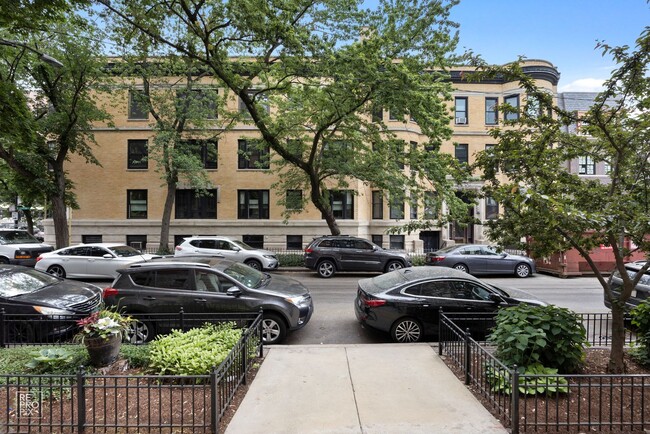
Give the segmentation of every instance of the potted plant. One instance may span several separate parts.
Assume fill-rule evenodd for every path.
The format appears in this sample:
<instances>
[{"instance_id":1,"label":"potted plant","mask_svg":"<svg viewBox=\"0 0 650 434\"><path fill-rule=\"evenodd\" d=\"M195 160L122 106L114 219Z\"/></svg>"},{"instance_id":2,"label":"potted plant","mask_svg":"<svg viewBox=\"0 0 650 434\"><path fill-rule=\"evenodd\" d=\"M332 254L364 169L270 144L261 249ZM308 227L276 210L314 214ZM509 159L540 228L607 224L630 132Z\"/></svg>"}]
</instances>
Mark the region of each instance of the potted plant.
<instances>
[{"instance_id":1,"label":"potted plant","mask_svg":"<svg viewBox=\"0 0 650 434\"><path fill-rule=\"evenodd\" d=\"M88 351L91 364L96 367L106 366L115 361L117 357L123 337L133 320L131 317L125 316L118 312L106 309L102 309L76 322L82 328L77 337L81 343L85 345Z\"/></svg>"}]
</instances>

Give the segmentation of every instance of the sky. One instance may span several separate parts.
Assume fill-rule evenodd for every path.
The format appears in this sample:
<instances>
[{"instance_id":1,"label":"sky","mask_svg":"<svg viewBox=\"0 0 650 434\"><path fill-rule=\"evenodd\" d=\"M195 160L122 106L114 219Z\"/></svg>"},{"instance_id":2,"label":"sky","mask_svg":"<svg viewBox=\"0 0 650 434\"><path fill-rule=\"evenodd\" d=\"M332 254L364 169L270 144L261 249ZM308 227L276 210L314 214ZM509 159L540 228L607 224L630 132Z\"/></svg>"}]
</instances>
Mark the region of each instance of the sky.
<instances>
[{"instance_id":1,"label":"sky","mask_svg":"<svg viewBox=\"0 0 650 434\"><path fill-rule=\"evenodd\" d=\"M601 41L614 46L626 45L633 46L645 27L650 25L650 4L643 0L462 0L452 9L451 19L460 25L459 49L470 49L490 64L503 64L515 60L521 55L531 59L541 59L549 61L557 67L561 74L558 92L581 91L599 91L604 80L608 78L615 65L610 56L603 57L601 51L595 49L597 42Z\"/></svg>"}]
</instances>

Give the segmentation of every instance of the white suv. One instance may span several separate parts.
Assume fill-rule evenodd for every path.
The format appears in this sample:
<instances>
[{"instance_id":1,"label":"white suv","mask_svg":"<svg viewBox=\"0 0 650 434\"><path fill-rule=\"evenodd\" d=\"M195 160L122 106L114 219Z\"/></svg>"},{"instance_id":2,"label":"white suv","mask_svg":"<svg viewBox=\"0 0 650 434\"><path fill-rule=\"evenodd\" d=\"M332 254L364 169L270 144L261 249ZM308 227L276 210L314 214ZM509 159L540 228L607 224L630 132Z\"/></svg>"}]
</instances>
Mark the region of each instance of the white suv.
<instances>
[{"instance_id":1,"label":"white suv","mask_svg":"<svg viewBox=\"0 0 650 434\"><path fill-rule=\"evenodd\" d=\"M185 238L183 242L175 248L175 256L194 255L212 255L221 256L230 260L243 263L257 270L276 270L279 266L279 262L275 253L266 250L254 248L240 241L226 237L218 236L194 236L196 237Z\"/></svg>"},{"instance_id":2,"label":"white suv","mask_svg":"<svg viewBox=\"0 0 650 434\"><path fill-rule=\"evenodd\" d=\"M53 250L52 246L42 243L28 232L24 230L12 229L0 229L0 263L21 265L33 267L36 262L36 258L42 253L49 252Z\"/></svg>"}]
</instances>

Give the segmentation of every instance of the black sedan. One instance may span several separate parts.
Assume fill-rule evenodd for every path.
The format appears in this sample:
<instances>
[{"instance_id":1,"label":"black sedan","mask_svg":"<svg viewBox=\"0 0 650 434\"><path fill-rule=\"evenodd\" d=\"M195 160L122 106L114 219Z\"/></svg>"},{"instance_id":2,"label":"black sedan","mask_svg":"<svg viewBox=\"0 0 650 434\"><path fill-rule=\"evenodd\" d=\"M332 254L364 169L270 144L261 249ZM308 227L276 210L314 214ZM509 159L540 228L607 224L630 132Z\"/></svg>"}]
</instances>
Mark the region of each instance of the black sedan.
<instances>
[{"instance_id":1,"label":"black sedan","mask_svg":"<svg viewBox=\"0 0 650 434\"><path fill-rule=\"evenodd\" d=\"M263 273L242 263L217 259L185 259L181 257L173 260L161 259L132 265L127 269L118 270L118 276L109 288L104 289L104 298L106 305L116 307L141 319L129 339L134 343L146 342L158 334L164 333L175 326L169 322L157 321L153 314L177 314L181 309L187 314L210 314L256 312L263 308L263 339L266 344L280 343L288 331L299 329L307 324L313 312L313 302L309 291L299 282L286 276Z\"/></svg>"},{"instance_id":2,"label":"black sedan","mask_svg":"<svg viewBox=\"0 0 650 434\"><path fill-rule=\"evenodd\" d=\"M102 290L95 285L67 280L27 267L15 265L0 265L0 306L5 312L1 339L6 343L28 343L50 341L70 334L78 329L74 321L75 315L86 315L98 309L101 302Z\"/></svg>"},{"instance_id":3,"label":"black sedan","mask_svg":"<svg viewBox=\"0 0 650 434\"><path fill-rule=\"evenodd\" d=\"M535 300L529 295L522 292L515 297L505 291L481 281L468 274L454 269L422 266L401 269L372 278L359 280L357 295L355 302L355 311L357 318L361 323L382 331L389 332L394 342L417 342L427 335L435 335L438 329L439 313L440 308L447 312L470 312L474 313L493 312L500 308L514 305L524 302L531 304L544 305L541 301Z\"/></svg>"}]
</instances>

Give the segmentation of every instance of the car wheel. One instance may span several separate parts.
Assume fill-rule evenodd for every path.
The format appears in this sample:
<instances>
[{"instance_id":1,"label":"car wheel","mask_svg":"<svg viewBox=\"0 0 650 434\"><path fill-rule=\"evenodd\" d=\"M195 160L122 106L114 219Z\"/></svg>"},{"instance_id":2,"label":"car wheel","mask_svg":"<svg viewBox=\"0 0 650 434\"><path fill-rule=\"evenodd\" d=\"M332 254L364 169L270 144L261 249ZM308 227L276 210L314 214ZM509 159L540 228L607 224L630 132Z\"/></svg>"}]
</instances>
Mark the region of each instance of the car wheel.
<instances>
[{"instance_id":1,"label":"car wheel","mask_svg":"<svg viewBox=\"0 0 650 434\"><path fill-rule=\"evenodd\" d=\"M454 269L464 272L469 274L469 268L464 264L460 263L453 266Z\"/></svg>"},{"instance_id":2,"label":"car wheel","mask_svg":"<svg viewBox=\"0 0 650 434\"><path fill-rule=\"evenodd\" d=\"M155 336L155 330L153 324L146 321L142 321L136 320L131 323L126 331L125 341L132 344L142 344L151 341Z\"/></svg>"},{"instance_id":3,"label":"car wheel","mask_svg":"<svg viewBox=\"0 0 650 434\"><path fill-rule=\"evenodd\" d=\"M399 261L391 261L387 263L385 270L385 272L389 272L401 269L404 267L402 263Z\"/></svg>"},{"instance_id":4,"label":"car wheel","mask_svg":"<svg viewBox=\"0 0 650 434\"><path fill-rule=\"evenodd\" d=\"M328 260L323 260L318 264L317 271L320 277L324 278L328 278L332 277L335 273L336 269L335 265L332 261Z\"/></svg>"},{"instance_id":5,"label":"car wheel","mask_svg":"<svg viewBox=\"0 0 650 434\"><path fill-rule=\"evenodd\" d=\"M0 257L0 264L9 264L9 259L4 257Z\"/></svg>"},{"instance_id":6,"label":"car wheel","mask_svg":"<svg viewBox=\"0 0 650 434\"><path fill-rule=\"evenodd\" d=\"M6 338L5 342L7 343L28 344L35 343L35 338L34 329L28 324L24 322L19 321L13 322L7 322L6 329Z\"/></svg>"},{"instance_id":7,"label":"car wheel","mask_svg":"<svg viewBox=\"0 0 650 434\"><path fill-rule=\"evenodd\" d=\"M417 320L410 318L404 318L397 321L391 328L391 336L394 341L400 343L418 342L422 337L423 332L420 324Z\"/></svg>"},{"instance_id":8,"label":"car wheel","mask_svg":"<svg viewBox=\"0 0 650 434\"><path fill-rule=\"evenodd\" d=\"M59 265L51 265L47 270L47 272L51 274L61 278L65 278L66 277L66 273L63 267Z\"/></svg>"},{"instance_id":9,"label":"car wheel","mask_svg":"<svg viewBox=\"0 0 650 434\"><path fill-rule=\"evenodd\" d=\"M515 268L515 272L516 276L521 278L525 278L530 276L532 271L530 266L526 264L522 263L519 263Z\"/></svg>"},{"instance_id":10,"label":"car wheel","mask_svg":"<svg viewBox=\"0 0 650 434\"><path fill-rule=\"evenodd\" d=\"M244 262L244 264L256 270L260 271L262 270L262 266L260 262L256 260L251 259Z\"/></svg>"},{"instance_id":11,"label":"car wheel","mask_svg":"<svg viewBox=\"0 0 650 434\"><path fill-rule=\"evenodd\" d=\"M287 328L283 320L276 314L264 314L262 322L262 337L264 344L277 344L283 341L286 336Z\"/></svg>"}]
</instances>

